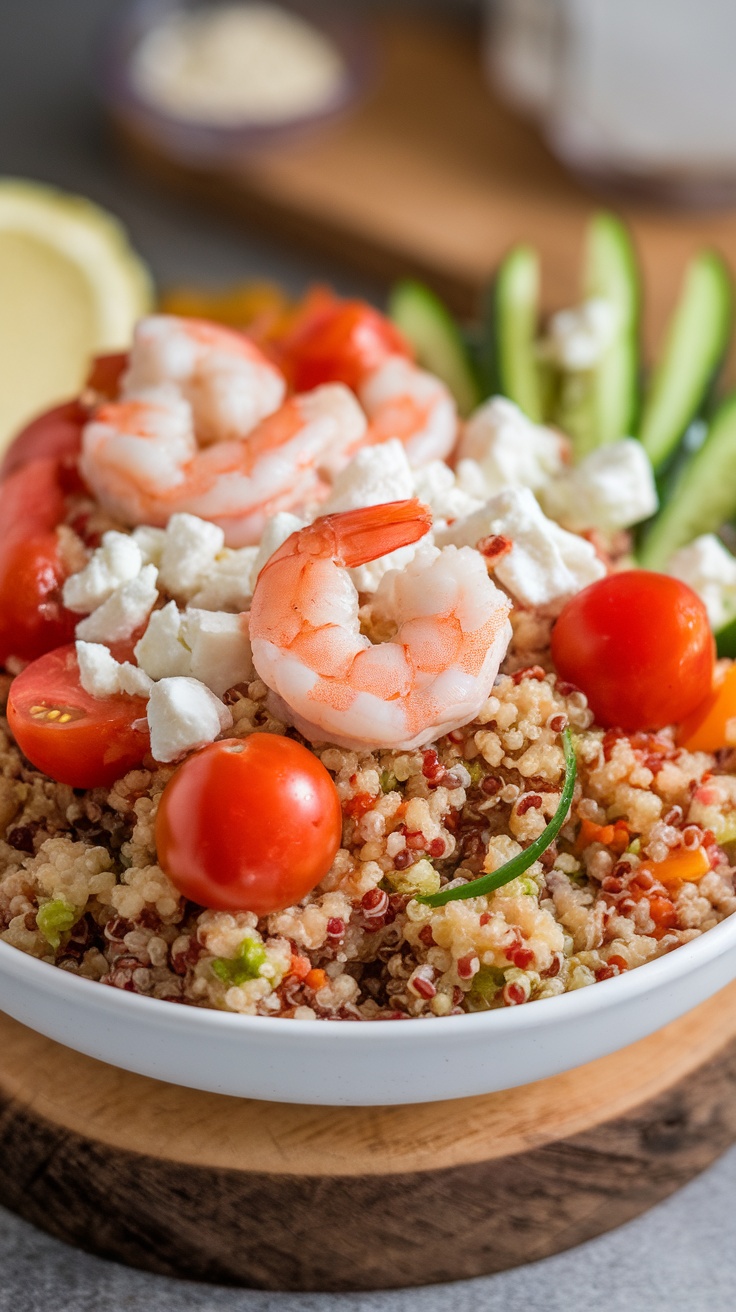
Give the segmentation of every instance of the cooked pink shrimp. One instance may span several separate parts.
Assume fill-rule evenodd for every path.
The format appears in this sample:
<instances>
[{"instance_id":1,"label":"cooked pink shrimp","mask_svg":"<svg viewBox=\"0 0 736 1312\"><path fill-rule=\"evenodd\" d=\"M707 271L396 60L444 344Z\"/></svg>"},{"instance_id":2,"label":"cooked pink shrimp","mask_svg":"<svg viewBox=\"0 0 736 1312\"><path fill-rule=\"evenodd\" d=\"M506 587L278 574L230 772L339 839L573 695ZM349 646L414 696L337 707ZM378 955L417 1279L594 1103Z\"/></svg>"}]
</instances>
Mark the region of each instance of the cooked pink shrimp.
<instances>
[{"instance_id":1,"label":"cooked pink shrimp","mask_svg":"<svg viewBox=\"0 0 736 1312\"><path fill-rule=\"evenodd\" d=\"M198 445L243 438L264 418L278 409L286 395L286 382L281 372L246 335L209 322L164 315L153 315L140 320L136 327L127 370L122 378L122 397L134 397L163 385L169 385L191 405Z\"/></svg>"},{"instance_id":2,"label":"cooked pink shrimp","mask_svg":"<svg viewBox=\"0 0 736 1312\"><path fill-rule=\"evenodd\" d=\"M288 400L240 440L224 440L200 448L190 403L166 385L130 398L100 406L83 433L80 472L101 504L124 523L165 526L172 514L185 511L222 526L228 546L237 547L258 542L268 519L277 512L323 499L328 489L321 472L342 451L347 459L366 431L365 416L350 391L341 384L329 384Z\"/></svg>"},{"instance_id":3,"label":"cooked pink shrimp","mask_svg":"<svg viewBox=\"0 0 736 1312\"><path fill-rule=\"evenodd\" d=\"M431 513L416 499L328 515L293 534L273 555L259 575L248 620L255 670L284 706L289 720L311 741L331 742L350 748L415 748L473 719L488 696L511 637L508 599L490 580L482 557L471 548L420 548L408 567L385 574L372 600L373 613L397 631L391 640L374 644L360 631L359 598L347 570L423 538L431 526Z\"/></svg>"},{"instance_id":4,"label":"cooked pink shrimp","mask_svg":"<svg viewBox=\"0 0 736 1312\"><path fill-rule=\"evenodd\" d=\"M410 465L417 467L438 459L446 459L452 452L458 435L459 423L456 405L450 392L441 380L402 356L392 355L366 377L358 389L358 396L370 422L370 441L377 443L398 437L405 446Z\"/></svg>"}]
</instances>

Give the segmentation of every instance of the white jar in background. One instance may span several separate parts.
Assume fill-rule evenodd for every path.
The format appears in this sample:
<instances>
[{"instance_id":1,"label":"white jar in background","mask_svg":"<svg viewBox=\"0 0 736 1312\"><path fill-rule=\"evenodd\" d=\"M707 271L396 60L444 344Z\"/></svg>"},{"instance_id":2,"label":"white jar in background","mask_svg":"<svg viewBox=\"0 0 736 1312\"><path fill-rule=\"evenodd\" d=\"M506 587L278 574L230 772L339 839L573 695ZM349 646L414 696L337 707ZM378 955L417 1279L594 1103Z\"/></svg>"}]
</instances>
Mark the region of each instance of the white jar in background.
<instances>
[{"instance_id":1,"label":"white jar in background","mask_svg":"<svg viewBox=\"0 0 736 1312\"><path fill-rule=\"evenodd\" d=\"M534 113L556 153L572 168L592 178L669 199L699 202L724 199L736 194L736 79L732 71L736 44L736 0L494 0L489 31L489 68L495 85L509 101Z\"/></svg>"}]
</instances>

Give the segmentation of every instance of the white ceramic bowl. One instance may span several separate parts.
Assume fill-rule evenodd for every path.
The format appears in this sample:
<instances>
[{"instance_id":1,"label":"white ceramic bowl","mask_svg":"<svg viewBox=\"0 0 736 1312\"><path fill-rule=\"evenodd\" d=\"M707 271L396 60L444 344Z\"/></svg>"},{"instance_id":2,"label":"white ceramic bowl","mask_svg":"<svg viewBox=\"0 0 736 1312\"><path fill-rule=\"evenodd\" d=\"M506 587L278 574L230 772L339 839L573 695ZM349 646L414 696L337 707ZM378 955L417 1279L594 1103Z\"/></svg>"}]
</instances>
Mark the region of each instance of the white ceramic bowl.
<instances>
[{"instance_id":1,"label":"white ceramic bowl","mask_svg":"<svg viewBox=\"0 0 736 1312\"><path fill-rule=\"evenodd\" d=\"M7 1014L58 1042L123 1069L184 1086L237 1096L296 1103L360 1106L426 1102L470 1096L513 1087L551 1076L622 1048L674 1020L736 978L736 914L692 942L629 973L559 997L490 1013L397 1022L351 1023L246 1017L153 1000L84 980L28 956L0 941L0 1005Z\"/></svg>"}]
</instances>

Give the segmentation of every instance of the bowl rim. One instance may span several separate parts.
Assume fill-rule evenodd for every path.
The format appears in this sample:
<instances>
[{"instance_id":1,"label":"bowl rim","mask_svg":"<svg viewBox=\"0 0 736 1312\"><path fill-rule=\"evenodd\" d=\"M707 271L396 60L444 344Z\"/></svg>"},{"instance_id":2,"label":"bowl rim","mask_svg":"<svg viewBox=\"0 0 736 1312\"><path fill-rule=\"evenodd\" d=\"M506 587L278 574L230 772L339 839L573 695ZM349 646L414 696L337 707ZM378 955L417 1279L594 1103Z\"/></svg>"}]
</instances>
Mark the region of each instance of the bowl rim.
<instances>
[{"instance_id":1,"label":"bowl rim","mask_svg":"<svg viewBox=\"0 0 736 1312\"><path fill-rule=\"evenodd\" d=\"M531 1006L501 1008L490 1011L442 1017L407 1018L399 1025L372 1022L350 1026L360 1045L387 1041L393 1044L436 1032L444 1037L484 1031L490 1039L494 1033L523 1032L537 1028L553 1028L556 1023L589 1017L592 1013L630 1002L634 997L666 987L736 947L736 911L699 936L664 955L620 975L562 995L538 1000ZM174 1029L191 1028L197 1031L256 1033L263 1037L320 1037L321 1042L344 1032L344 1026L333 1021L246 1015L204 1007L188 1006L104 986L98 981L76 976L0 940L0 976L8 970L42 990L52 985L51 971L64 977L64 983L57 979L56 992L67 991L67 1001L84 998L97 1009L126 1011L169 1021ZM91 990L104 990L96 1004Z\"/></svg>"}]
</instances>

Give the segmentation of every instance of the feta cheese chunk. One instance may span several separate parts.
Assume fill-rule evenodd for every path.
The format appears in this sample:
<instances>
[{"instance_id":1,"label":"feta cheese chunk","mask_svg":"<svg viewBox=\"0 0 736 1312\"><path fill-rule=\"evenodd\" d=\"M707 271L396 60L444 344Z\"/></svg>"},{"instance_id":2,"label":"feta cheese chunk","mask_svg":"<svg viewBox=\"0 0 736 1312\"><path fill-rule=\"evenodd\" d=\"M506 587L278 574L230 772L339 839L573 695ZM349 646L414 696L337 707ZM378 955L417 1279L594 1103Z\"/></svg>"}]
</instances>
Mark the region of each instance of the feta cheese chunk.
<instances>
[{"instance_id":1,"label":"feta cheese chunk","mask_svg":"<svg viewBox=\"0 0 736 1312\"><path fill-rule=\"evenodd\" d=\"M493 397L482 405L466 422L458 449L459 473L465 460L475 461L477 468L472 475L477 479L480 470L481 485L475 490L482 497L491 495L508 486L521 486L536 490L562 471L569 456L569 442L559 433L529 420L517 405L505 398ZM464 488L472 490L472 480L465 469L459 481Z\"/></svg>"},{"instance_id":2,"label":"feta cheese chunk","mask_svg":"<svg viewBox=\"0 0 736 1312\"><path fill-rule=\"evenodd\" d=\"M658 507L658 498L651 463L641 443L633 438L625 438L594 450L576 466L561 474L540 490L539 497L545 512L559 523L571 529L596 528L608 533L629 527L653 515Z\"/></svg>"},{"instance_id":3,"label":"feta cheese chunk","mask_svg":"<svg viewBox=\"0 0 736 1312\"><path fill-rule=\"evenodd\" d=\"M216 525L187 513L172 514L165 532L165 541L160 559L159 576L162 587L173 596L186 599L206 582L207 575L214 565L215 559L224 547L224 531Z\"/></svg>"},{"instance_id":4,"label":"feta cheese chunk","mask_svg":"<svg viewBox=\"0 0 736 1312\"><path fill-rule=\"evenodd\" d=\"M171 601L163 608L153 612L145 632L134 649L139 666L154 680L176 676L187 676L191 674L191 653L182 636L182 615L175 602Z\"/></svg>"},{"instance_id":5,"label":"feta cheese chunk","mask_svg":"<svg viewBox=\"0 0 736 1312\"><path fill-rule=\"evenodd\" d=\"M335 513L412 498L415 494L415 479L403 445L398 439L392 439L379 445L362 449L336 478L331 496L319 510L319 514ZM412 544L349 571L358 592L373 593L388 570L404 568L414 556L417 546Z\"/></svg>"},{"instance_id":6,"label":"feta cheese chunk","mask_svg":"<svg viewBox=\"0 0 736 1312\"><path fill-rule=\"evenodd\" d=\"M564 369L574 372L590 370L597 365L614 339L618 322L617 308L606 298L593 297L576 307L559 311L550 320L543 346L544 355Z\"/></svg>"},{"instance_id":7,"label":"feta cheese chunk","mask_svg":"<svg viewBox=\"0 0 736 1312\"><path fill-rule=\"evenodd\" d=\"M329 498L320 509L319 514L338 513L353 509L411 498L414 494L414 480L404 446L397 438L386 442L359 450L345 468L337 474Z\"/></svg>"},{"instance_id":8,"label":"feta cheese chunk","mask_svg":"<svg viewBox=\"0 0 736 1312\"><path fill-rule=\"evenodd\" d=\"M437 534L438 545L475 546L482 538L500 535L512 540L512 549L495 564L494 574L516 601L526 606L559 609L569 597L605 574L605 568L589 542L567 531L545 516L529 488L508 488L487 502L482 509Z\"/></svg>"},{"instance_id":9,"label":"feta cheese chunk","mask_svg":"<svg viewBox=\"0 0 736 1312\"><path fill-rule=\"evenodd\" d=\"M714 534L706 534L699 537L687 546L674 553L668 564L666 572L687 584L694 590L704 603L712 629L716 632L736 615L736 558L728 551Z\"/></svg>"},{"instance_id":10,"label":"feta cheese chunk","mask_svg":"<svg viewBox=\"0 0 736 1312\"><path fill-rule=\"evenodd\" d=\"M267 523L263 532L252 569L251 580L251 589L254 589L258 575L270 557L288 538L292 533L305 526L306 521L288 512L277 512Z\"/></svg>"},{"instance_id":11,"label":"feta cheese chunk","mask_svg":"<svg viewBox=\"0 0 736 1312\"><path fill-rule=\"evenodd\" d=\"M232 727L233 721L230 711L203 683L188 677L163 678L152 686L148 705L147 716L151 739L151 751L155 760L161 763L173 762L185 753L215 740L223 732Z\"/></svg>"},{"instance_id":12,"label":"feta cheese chunk","mask_svg":"<svg viewBox=\"0 0 736 1312\"><path fill-rule=\"evenodd\" d=\"M88 614L107 601L119 586L136 578L143 564L140 548L132 536L114 531L104 533L100 547L96 549L83 569L67 578L63 587L63 601L68 610L83 614Z\"/></svg>"},{"instance_id":13,"label":"feta cheese chunk","mask_svg":"<svg viewBox=\"0 0 736 1312\"><path fill-rule=\"evenodd\" d=\"M142 626L158 598L157 581L157 571L154 565L145 565L137 576L120 586L100 605L75 627L76 638L91 642L111 643L129 638L136 630Z\"/></svg>"},{"instance_id":14,"label":"feta cheese chunk","mask_svg":"<svg viewBox=\"0 0 736 1312\"><path fill-rule=\"evenodd\" d=\"M254 679L254 670L246 621L242 616L189 608L180 619L183 639L191 654L191 674L219 696L230 688Z\"/></svg>"},{"instance_id":15,"label":"feta cheese chunk","mask_svg":"<svg viewBox=\"0 0 736 1312\"><path fill-rule=\"evenodd\" d=\"M158 569L166 540L166 529L145 525L134 528L131 536L140 550L143 564L154 564Z\"/></svg>"},{"instance_id":16,"label":"feta cheese chunk","mask_svg":"<svg viewBox=\"0 0 736 1312\"><path fill-rule=\"evenodd\" d=\"M259 547L252 546L238 549L225 548L216 559L203 584L190 598L190 605L203 610L238 613L248 609L253 589L253 571L259 552Z\"/></svg>"},{"instance_id":17,"label":"feta cheese chunk","mask_svg":"<svg viewBox=\"0 0 736 1312\"><path fill-rule=\"evenodd\" d=\"M102 698L124 693L134 696L148 697L153 682L145 672L129 662L119 663L105 645L81 641L77 641L76 648L81 687L92 696Z\"/></svg>"},{"instance_id":18,"label":"feta cheese chunk","mask_svg":"<svg viewBox=\"0 0 736 1312\"><path fill-rule=\"evenodd\" d=\"M479 496L478 492L485 488L485 480L476 466L475 474L463 485L445 462L438 459L414 471L414 495L431 509L435 524L446 523L470 514L482 506L484 493ZM465 461L469 471L474 462Z\"/></svg>"}]
</instances>

